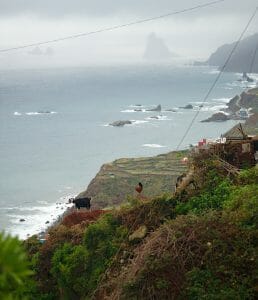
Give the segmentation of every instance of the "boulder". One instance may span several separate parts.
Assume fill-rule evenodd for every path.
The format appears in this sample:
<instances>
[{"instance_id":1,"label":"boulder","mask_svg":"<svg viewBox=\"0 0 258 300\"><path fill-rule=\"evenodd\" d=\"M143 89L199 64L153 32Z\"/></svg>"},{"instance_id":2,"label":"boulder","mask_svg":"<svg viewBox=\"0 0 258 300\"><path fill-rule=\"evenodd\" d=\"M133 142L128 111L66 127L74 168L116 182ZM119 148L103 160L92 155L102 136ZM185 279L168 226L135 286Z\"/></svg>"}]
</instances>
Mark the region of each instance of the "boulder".
<instances>
[{"instance_id":1,"label":"boulder","mask_svg":"<svg viewBox=\"0 0 258 300\"><path fill-rule=\"evenodd\" d=\"M173 112L178 112L174 109L167 109L164 111Z\"/></svg>"},{"instance_id":2,"label":"boulder","mask_svg":"<svg viewBox=\"0 0 258 300\"><path fill-rule=\"evenodd\" d=\"M18 221L23 222L25 221L25 219L21 219Z\"/></svg>"},{"instance_id":3,"label":"boulder","mask_svg":"<svg viewBox=\"0 0 258 300\"><path fill-rule=\"evenodd\" d=\"M185 105L187 106L181 107L179 108L186 109L193 109L193 105L189 104Z\"/></svg>"},{"instance_id":4,"label":"boulder","mask_svg":"<svg viewBox=\"0 0 258 300\"><path fill-rule=\"evenodd\" d=\"M200 121L203 122L221 122L225 121L230 120L230 117L226 114L222 112L220 112L213 114L210 118Z\"/></svg>"},{"instance_id":5,"label":"boulder","mask_svg":"<svg viewBox=\"0 0 258 300\"><path fill-rule=\"evenodd\" d=\"M128 120L118 120L120 121L116 121L114 122L109 124L110 126L121 127L128 124L132 124L132 121Z\"/></svg>"},{"instance_id":6,"label":"boulder","mask_svg":"<svg viewBox=\"0 0 258 300\"><path fill-rule=\"evenodd\" d=\"M142 225L129 236L129 241L132 242L137 242L143 239L147 234L147 227L144 225Z\"/></svg>"},{"instance_id":7,"label":"boulder","mask_svg":"<svg viewBox=\"0 0 258 300\"><path fill-rule=\"evenodd\" d=\"M147 111L161 111L161 105L160 104L156 106L158 107L156 107L151 109L147 109Z\"/></svg>"}]
</instances>

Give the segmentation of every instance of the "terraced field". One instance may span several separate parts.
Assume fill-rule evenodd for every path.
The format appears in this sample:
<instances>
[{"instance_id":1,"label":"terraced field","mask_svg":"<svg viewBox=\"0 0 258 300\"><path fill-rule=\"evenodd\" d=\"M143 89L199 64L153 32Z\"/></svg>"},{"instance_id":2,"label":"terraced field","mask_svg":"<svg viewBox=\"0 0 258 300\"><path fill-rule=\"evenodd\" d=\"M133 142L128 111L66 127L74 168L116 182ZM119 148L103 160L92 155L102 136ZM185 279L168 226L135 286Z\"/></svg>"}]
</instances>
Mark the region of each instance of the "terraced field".
<instances>
[{"instance_id":1,"label":"terraced field","mask_svg":"<svg viewBox=\"0 0 258 300\"><path fill-rule=\"evenodd\" d=\"M181 159L188 153L184 152L168 152L170 153L159 155L154 157L140 158L122 158L108 164L104 164L96 176L89 185L86 191L82 192L78 197L89 196L93 197L92 204L94 208L102 208L117 205L127 201L129 196L136 196L135 187L141 181L143 185L143 196L148 197L154 197L162 194L163 193L172 193L174 190L176 179L179 175L186 171L186 165L181 162Z\"/></svg>"}]
</instances>

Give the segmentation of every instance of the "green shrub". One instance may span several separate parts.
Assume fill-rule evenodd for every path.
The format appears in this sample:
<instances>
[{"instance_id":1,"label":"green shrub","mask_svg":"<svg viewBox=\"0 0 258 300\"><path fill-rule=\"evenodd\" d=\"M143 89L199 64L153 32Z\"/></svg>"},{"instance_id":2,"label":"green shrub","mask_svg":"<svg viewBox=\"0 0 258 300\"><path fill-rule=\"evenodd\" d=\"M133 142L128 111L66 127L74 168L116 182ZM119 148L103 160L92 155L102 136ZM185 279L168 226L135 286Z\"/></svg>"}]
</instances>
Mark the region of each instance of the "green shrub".
<instances>
[{"instance_id":1,"label":"green shrub","mask_svg":"<svg viewBox=\"0 0 258 300\"><path fill-rule=\"evenodd\" d=\"M27 259L26 253L22 247L21 242L16 237L12 237L3 233L0 233L0 299L25 299L25 283L33 272L29 268L29 263Z\"/></svg>"},{"instance_id":2,"label":"green shrub","mask_svg":"<svg viewBox=\"0 0 258 300\"><path fill-rule=\"evenodd\" d=\"M96 287L100 277L106 269L112 260L112 258L116 253L121 243L124 239L127 233L124 227L121 226L118 220L111 215L107 214L99 219L96 223L89 225L85 232L83 244L78 246L74 246L66 243L62 247L55 251L52 261L52 267L51 272L56 279L60 290L64 297L68 299L77 299L78 297L87 296L89 297Z\"/></svg>"},{"instance_id":3,"label":"green shrub","mask_svg":"<svg viewBox=\"0 0 258 300\"><path fill-rule=\"evenodd\" d=\"M258 168L254 167L247 170L241 171L239 176L239 180L241 184L258 184Z\"/></svg>"},{"instance_id":4,"label":"green shrub","mask_svg":"<svg viewBox=\"0 0 258 300\"><path fill-rule=\"evenodd\" d=\"M83 275L86 275L87 270L88 271L86 266L89 264L89 256L87 250L82 246L74 246L70 244L66 243L60 249L56 250L52 259L52 266L51 273L56 279L62 295L63 296L68 299L73 299L76 295L81 293L85 287L83 280Z\"/></svg>"},{"instance_id":5,"label":"green shrub","mask_svg":"<svg viewBox=\"0 0 258 300\"><path fill-rule=\"evenodd\" d=\"M253 299L253 294L252 290L245 285L245 279L241 282L232 282L223 280L214 274L213 270L205 269L195 268L186 274L187 281L187 286L183 292L182 299L197 300L242 300Z\"/></svg>"},{"instance_id":6,"label":"green shrub","mask_svg":"<svg viewBox=\"0 0 258 300\"><path fill-rule=\"evenodd\" d=\"M225 212L225 215L229 215L232 221L233 221L240 225L257 228L258 226L258 184L251 184L253 185L240 186L235 188L230 195L228 200L224 203L223 207Z\"/></svg>"},{"instance_id":7,"label":"green shrub","mask_svg":"<svg viewBox=\"0 0 258 300\"><path fill-rule=\"evenodd\" d=\"M223 207L223 203L228 199L233 187L231 183L228 179L221 180L220 178L215 176L214 181L211 185L207 186L202 193L198 196L191 197L187 202L179 202L176 208L177 214L186 214L190 212L195 213L200 213L206 211L210 209L220 209Z\"/></svg>"}]
</instances>

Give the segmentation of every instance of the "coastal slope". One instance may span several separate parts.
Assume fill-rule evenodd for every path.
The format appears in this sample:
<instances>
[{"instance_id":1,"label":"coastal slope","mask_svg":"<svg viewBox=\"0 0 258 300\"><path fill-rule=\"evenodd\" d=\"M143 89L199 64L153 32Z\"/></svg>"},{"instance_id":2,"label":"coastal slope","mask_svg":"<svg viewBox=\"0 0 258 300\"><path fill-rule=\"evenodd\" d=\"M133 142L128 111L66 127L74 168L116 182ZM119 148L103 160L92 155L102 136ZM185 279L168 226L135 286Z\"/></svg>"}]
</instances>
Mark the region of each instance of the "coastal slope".
<instances>
[{"instance_id":1,"label":"coastal slope","mask_svg":"<svg viewBox=\"0 0 258 300\"><path fill-rule=\"evenodd\" d=\"M186 165L180 161L186 154L186 152L182 151L180 152L171 152L152 157L132 158L124 158L116 160L112 163L104 164L93 180L90 183L86 190L79 194L77 198L89 196L93 198L92 204L94 208L103 208L120 204L127 199L128 196L135 196L135 192L134 188L140 181L143 185L143 195L146 197L154 197L166 192L169 193L173 193L177 177L186 171Z\"/></svg>"},{"instance_id":2,"label":"coastal slope","mask_svg":"<svg viewBox=\"0 0 258 300\"><path fill-rule=\"evenodd\" d=\"M258 56L256 55L258 38L258 33L250 36L244 39L239 43L237 51L236 50L226 67L225 71L232 72L249 72L258 73ZM195 65L201 65L218 66L221 70L226 60L232 50L236 45L237 42L232 42L234 43L225 44L220 47L213 53L210 56L206 62L195 62Z\"/></svg>"}]
</instances>

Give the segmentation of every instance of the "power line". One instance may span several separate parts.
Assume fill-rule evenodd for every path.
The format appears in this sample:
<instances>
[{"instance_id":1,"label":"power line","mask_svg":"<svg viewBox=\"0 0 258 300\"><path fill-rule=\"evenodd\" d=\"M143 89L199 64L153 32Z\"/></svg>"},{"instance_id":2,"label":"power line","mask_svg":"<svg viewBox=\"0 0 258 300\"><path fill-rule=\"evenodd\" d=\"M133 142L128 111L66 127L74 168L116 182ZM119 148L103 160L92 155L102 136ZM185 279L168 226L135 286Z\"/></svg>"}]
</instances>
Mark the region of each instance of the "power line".
<instances>
[{"instance_id":1,"label":"power line","mask_svg":"<svg viewBox=\"0 0 258 300\"><path fill-rule=\"evenodd\" d=\"M258 41L253 55L250 67L250 72L248 73L252 73L254 64L255 62L256 56L258 49Z\"/></svg>"},{"instance_id":2,"label":"power line","mask_svg":"<svg viewBox=\"0 0 258 300\"><path fill-rule=\"evenodd\" d=\"M205 103L216 85L224 71L232 56L238 46L244 35L250 25L256 14L258 10L258 7L256 7L253 13L244 29L240 35L239 39L238 40L235 44L233 48L230 53L221 69L207 93L204 98L201 105L200 106L193 118L186 130L179 143L176 148L176 152L182 144L189 132L193 124L200 112L203 104Z\"/></svg>"},{"instance_id":3,"label":"power line","mask_svg":"<svg viewBox=\"0 0 258 300\"><path fill-rule=\"evenodd\" d=\"M51 43L54 43L66 40L78 38L96 34L115 30L122 28L131 26L148 22L168 17L179 14L184 13L195 10L213 5L221 2L225 2L227 0L219 0L215 1L209 2L205 4L201 4L193 7L187 8L180 10L157 16L139 20L119 25L108 27L93 31L62 37L50 40L38 42L33 43L5 49L0 49L0 53L27 48L29 47L38 46Z\"/></svg>"}]
</instances>

